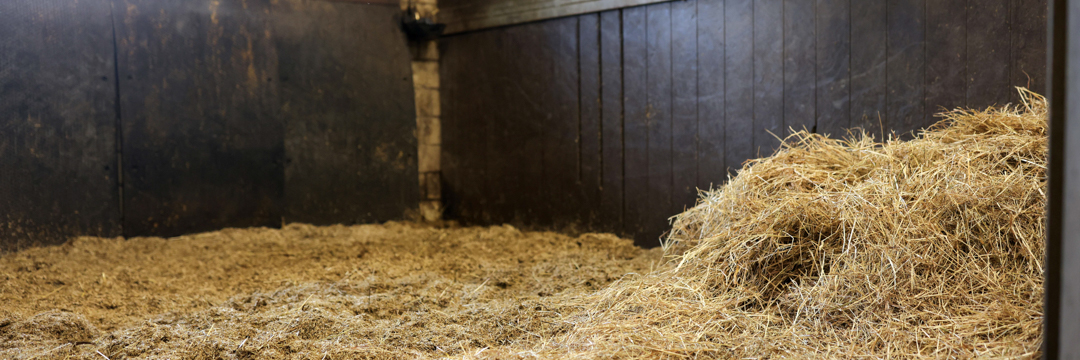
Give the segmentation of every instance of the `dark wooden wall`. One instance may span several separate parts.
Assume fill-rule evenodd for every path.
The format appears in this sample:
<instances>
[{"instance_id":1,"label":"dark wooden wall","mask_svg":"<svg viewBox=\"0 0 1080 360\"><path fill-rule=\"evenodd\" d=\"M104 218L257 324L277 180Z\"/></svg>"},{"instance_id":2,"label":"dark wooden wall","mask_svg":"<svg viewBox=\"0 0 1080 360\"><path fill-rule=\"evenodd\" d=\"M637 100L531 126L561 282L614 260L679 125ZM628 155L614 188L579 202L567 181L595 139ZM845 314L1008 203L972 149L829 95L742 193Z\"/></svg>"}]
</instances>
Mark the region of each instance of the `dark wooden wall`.
<instances>
[{"instance_id":1,"label":"dark wooden wall","mask_svg":"<svg viewBox=\"0 0 1080 360\"><path fill-rule=\"evenodd\" d=\"M282 102L279 109L285 119L285 221L320 224L365 223L403 218L403 213L418 207L417 131L409 50L405 39L398 27L398 6L378 6L341 2L292 0L277 2L273 9Z\"/></svg>"},{"instance_id":2,"label":"dark wooden wall","mask_svg":"<svg viewBox=\"0 0 1080 360\"><path fill-rule=\"evenodd\" d=\"M283 174L280 160L283 156L283 118L277 110L279 100L275 81L278 58L270 36L265 36L270 30L268 1L195 1L121 0L116 3L118 68L122 131L124 233L131 235L176 235L225 227L268 226L281 225Z\"/></svg>"},{"instance_id":3,"label":"dark wooden wall","mask_svg":"<svg viewBox=\"0 0 1080 360\"><path fill-rule=\"evenodd\" d=\"M1041 92L1045 86L1046 1L988 0L686 0L604 12L455 35L442 39L443 187L449 217L477 223L510 223L538 227L609 231L635 237L640 245L655 246L668 225L668 218L695 204L696 191L720 184L747 159L771 154L791 127L839 136L855 126L879 135L892 132L905 136L936 121L934 113L959 106L981 107L1017 101L1013 86L1026 86Z\"/></svg>"},{"instance_id":4,"label":"dark wooden wall","mask_svg":"<svg viewBox=\"0 0 1080 360\"><path fill-rule=\"evenodd\" d=\"M109 4L103 1L38 0L34 1L0 1L0 235L0 250L73 234L120 235L119 205L117 188L116 123L112 29Z\"/></svg>"},{"instance_id":5,"label":"dark wooden wall","mask_svg":"<svg viewBox=\"0 0 1080 360\"><path fill-rule=\"evenodd\" d=\"M60 243L70 235L169 236L229 227L280 226L283 222L356 223L400 219L417 206L415 115L407 41L397 26L398 6L304 0L204 0L182 1L130 0L13 0L0 3L0 251L30 244Z\"/></svg>"}]
</instances>

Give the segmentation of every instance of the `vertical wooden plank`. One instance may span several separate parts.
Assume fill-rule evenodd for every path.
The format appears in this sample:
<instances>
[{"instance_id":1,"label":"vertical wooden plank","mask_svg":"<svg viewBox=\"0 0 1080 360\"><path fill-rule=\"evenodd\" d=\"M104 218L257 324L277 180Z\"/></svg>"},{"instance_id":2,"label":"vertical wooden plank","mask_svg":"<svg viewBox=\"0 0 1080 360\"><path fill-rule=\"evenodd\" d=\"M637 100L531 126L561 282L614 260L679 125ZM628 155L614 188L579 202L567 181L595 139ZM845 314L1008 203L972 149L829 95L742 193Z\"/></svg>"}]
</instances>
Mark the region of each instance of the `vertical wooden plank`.
<instances>
[{"instance_id":1,"label":"vertical wooden plank","mask_svg":"<svg viewBox=\"0 0 1080 360\"><path fill-rule=\"evenodd\" d=\"M967 0L940 0L927 2L926 67L926 113L924 124L935 122L934 115L944 110L949 110L965 105L968 86L967 75L967 32L966 15L969 8Z\"/></svg>"},{"instance_id":2,"label":"vertical wooden plank","mask_svg":"<svg viewBox=\"0 0 1080 360\"><path fill-rule=\"evenodd\" d=\"M490 49L498 44L500 33L493 31L480 31L446 39L440 44L443 52L441 73L444 78L440 92L445 105L441 119L443 123L442 163L448 184L444 189L448 217L470 222L483 221L483 206L492 206L485 197L501 195L507 189L488 187L486 158L490 136L488 122L502 109L491 107L492 103L501 99L492 99L489 88L479 85L493 80L493 72L474 72L467 70L477 66L487 69L498 69L498 54ZM518 183L508 177L504 182L495 185Z\"/></svg>"},{"instance_id":3,"label":"vertical wooden plank","mask_svg":"<svg viewBox=\"0 0 1080 360\"><path fill-rule=\"evenodd\" d=\"M271 5L274 45L278 52L278 83L283 101L279 111L285 122L285 156L290 160L285 166L285 221L318 224L350 224L378 222L404 218L407 213L416 211L418 203L416 117L409 51L404 35L397 30L393 16L400 10L387 6L373 6L336 2L279 1Z\"/></svg>"},{"instance_id":4,"label":"vertical wooden plank","mask_svg":"<svg viewBox=\"0 0 1080 360\"><path fill-rule=\"evenodd\" d=\"M667 228L667 218L672 207L672 186L673 182L672 163L672 30L670 3L660 3L646 7L647 15L647 97L646 118L648 129L647 139L648 157L648 188L646 209L645 240L647 245L654 246L659 244L657 239Z\"/></svg>"},{"instance_id":5,"label":"vertical wooden plank","mask_svg":"<svg viewBox=\"0 0 1080 360\"><path fill-rule=\"evenodd\" d=\"M726 181L727 169L725 162L725 44L725 27L724 0L700 0L696 2L698 18L697 26L698 98L697 102L698 120L698 169L697 188L708 189L719 186Z\"/></svg>"},{"instance_id":6,"label":"vertical wooden plank","mask_svg":"<svg viewBox=\"0 0 1080 360\"><path fill-rule=\"evenodd\" d=\"M166 2L147 0L120 0L116 5L120 99L123 124L124 233L128 236L148 235L167 236L231 227L281 226L283 190L284 126L278 110L277 52L269 36L269 1L208 1Z\"/></svg>"},{"instance_id":7,"label":"vertical wooden plank","mask_svg":"<svg viewBox=\"0 0 1080 360\"><path fill-rule=\"evenodd\" d=\"M815 0L784 0L784 28L784 71L784 133L777 135L785 136L790 133L790 129L797 131L814 129L816 121L816 96L815 91L817 63Z\"/></svg>"},{"instance_id":8,"label":"vertical wooden plank","mask_svg":"<svg viewBox=\"0 0 1080 360\"><path fill-rule=\"evenodd\" d=\"M522 207L515 204L525 204L534 199L527 196L541 190L528 184L539 184L521 174L533 169L540 177L539 133L523 129L533 126L528 121L512 122L504 117L513 105L510 92L491 90L493 86L503 87L507 85L500 77L515 70L508 67L507 58L515 56L520 48L501 48L512 41L511 28L486 30L451 38L452 44L463 44L463 61L452 71L470 79L448 102L462 102L462 114L445 113L442 118L455 117L463 124L460 131L461 147L461 192L462 219L468 222L483 224L515 222L522 211L532 210L532 207ZM523 156L532 156L527 164L516 165L514 161L521 161L523 147L533 151ZM487 71L469 71L475 67L483 68ZM510 146L516 142L520 143L518 147ZM532 58L522 61L537 61Z\"/></svg>"},{"instance_id":9,"label":"vertical wooden plank","mask_svg":"<svg viewBox=\"0 0 1080 360\"><path fill-rule=\"evenodd\" d=\"M1010 21L1008 0L982 0L968 2L967 25L968 29L967 44L968 52L967 56L968 68L967 106L978 109L993 105L1003 105L1013 100L1015 91L1010 88L1010 62L1012 58L1010 38Z\"/></svg>"},{"instance_id":10,"label":"vertical wooden plank","mask_svg":"<svg viewBox=\"0 0 1080 360\"><path fill-rule=\"evenodd\" d=\"M1012 50L1014 62L1010 70L1011 78L1011 85L1025 87L1041 94L1046 93L1047 35L1047 0L1011 0L1011 6L1014 19L1011 33L1012 43Z\"/></svg>"},{"instance_id":11,"label":"vertical wooden plank","mask_svg":"<svg viewBox=\"0 0 1080 360\"><path fill-rule=\"evenodd\" d=\"M526 199L511 198L540 192L539 186L532 186L520 172L532 170L539 176L540 172L539 145L539 133L520 131L518 126L537 126L526 122L510 124L506 116L513 106L508 93L491 91L484 84L501 85L497 81L501 75L513 70L507 68L507 58L514 55L493 49L501 45L513 42L507 30L495 29L477 34L471 47L465 67L456 70L471 72L462 76L473 77L472 84L482 88L471 88L455 98L473 97L464 102L470 107L461 116L468 125L463 125L461 151L461 199L462 217L468 221L482 224L509 222L522 208L512 208L514 201L528 203ZM534 146L534 151L524 153L528 160L519 159L523 152L504 152L513 142L519 142L525 149ZM490 71L468 71L467 67L478 65ZM503 178L503 182L492 182L490 178ZM523 165L513 166L515 161L525 161ZM525 186L527 190L515 189L514 186ZM531 142L523 142L527 138Z\"/></svg>"},{"instance_id":12,"label":"vertical wooden plank","mask_svg":"<svg viewBox=\"0 0 1080 360\"><path fill-rule=\"evenodd\" d=\"M912 131L918 130L924 126L925 113L925 55L926 51L925 34L925 0L887 0L887 44L888 48L887 77L887 118L890 129L903 137L909 137Z\"/></svg>"},{"instance_id":13,"label":"vertical wooden plank","mask_svg":"<svg viewBox=\"0 0 1080 360\"><path fill-rule=\"evenodd\" d=\"M465 76L460 69L464 68L465 55L469 53L469 42L461 41L462 37L475 36L474 33L439 39L438 46L439 50L440 104L441 113L440 120L442 137L440 141L441 197L443 208L443 217L447 219L461 219L460 198L460 183L464 180L460 177L462 140L465 118L459 114L465 114L467 107L464 103L468 100L457 95L469 88L471 76Z\"/></svg>"},{"instance_id":14,"label":"vertical wooden plank","mask_svg":"<svg viewBox=\"0 0 1080 360\"><path fill-rule=\"evenodd\" d=\"M672 207L669 216L673 216L692 206L698 200L698 125L698 23L697 0L671 2L672 46L672 169L673 178Z\"/></svg>"},{"instance_id":15,"label":"vertical wooden plank","mask_svg":"<svg viewBox=\"0 0 1080 360\"><path fill-rule=\"evenodd\" d=\"M883 137L882 126L888 122L885 118L886 100L886 60L887 50L886 46L887 32L886 0L860 0L851 2L852 23L851 40L851 126L861 128L879 139Z\"/></svg>"},{"instance_id":16,"label":"vertical wooden plank","mask_svg":"<svg viewBox=\"0 0 1080 360\"><path fill-rule=\"evenodd\" d=\"M698 29L696 8L698 0L671 3L672 95L672 158L673 188L672 207L668 216L673 216L694 205L697 197L698 159L698 134L699 128L697 104L698 100L698 72L697 33Z\"/></svg>"},{"instance_id":17,"label":"vertical wooden plank","mask_svg":"<svg viewBox=\"0 0 1080 360\"><path fill-rule=\"evenodd\" d=\"M843 137L851 125L850 116L850 83L851 35L853 30L851 26L851 0L817 0L817 38L818 42L817 57L817 131L835 138Z\"/></svg>"},{"instance_id":18,"label":"vertical wooden plank","mask_svg":"<svg viewBox=\"0 0 1080 360\"><path fill-rule=\"evenodd\" d=\"M31 245L58 244L75 235L115 236L120 235L120 216L117 177L115 89L113 39L109 1L6 0L0 4L0 153L0 253Z\"/></svg>"},{"instance_id":19,"label":"vertical wooden plank","mask_svg":"<svg viewBox=\"0 0 1080 360\"><path fill-rule=\"evenodd\" d=\"M528 56L548 58L548 66L534 69L518 68L520 74L528 74L527 79L536 79L531 81L536 87L531 94L532 100L539 105L536 122L544 124L543 133L545 137L543 156L545 199L541 202L549 205L548 214L542 214L537 220L541 225L553 224L557 228L563 228L576 220L576 208L581 205L579 181L579 111L578 107L579 93L577 46L577 17L567 17L521 26L523 30L533 26L530 33L541 37L532 42L517 42L517 44L533 44L532 51Z\"/></svg>"},{"instance_id":20,"label":"vertical wooden plank","mask_svg":"<svg viewBox=\"0 0 1080 360\"><path fill-rule=\"evenodd\" d=\"M602 132L602 188L600 208L600 229L615 232L623 232L623 167L624 163L623 140L623 86L622 81L623 73L622 60L622 10L613 10L600 13L601 102Z\"/></svg>"},{"instance_id":21,"label":"vertical wooden plank","mask_svg":"<svg viewBox=\"0 0 1080 360\"><path fill-rule=\"evenodd\" d=\"M733 172L742 168L742 164L756 154L754 150L754 60L754 0L726 0L725 5L725 95L725 163L728 170Z\"/></svg>"},{"instance_id":22,"label":"vertical wooden plank","mask_svg":"<svg viewBox=\"0 0 1080 360\"><path fill-rule=\"evenodd\" d=\"M484 113L490 134L486 159L486 189L488 202L484 207L489 210L482 219L486 223L508 223L539 225L551 225L551 208L546 204L545 166L547 131L554 121L576 121L576 117L571 116L560 119L549 118L546 101L550 98L545 92L545 87L550 87L552 56L545 55L546 44L544 40L549 34L545 23L533 23L515 27L486 30L492 38L491 42L480 44L477 55L491 62L484 67L488 71L476 72L470 66L459 70L464 72L485 73L477 85L484 87L482 106L475 111ZM519 44L535 44L526 47Z\"/></svg>"},{"instance_id":23,"label":"vertical wooden plank","mask_svg":"<svg viewBox=\"0 0 1080 360\"><path fill-rule=\"evenodd\" d=\"M577 216L586 228L595 228L597 223L602 185L601 134L601 76L600 14L588 14L577 17L579 21L578 34L579 64L579 81L580 97L579 101L580 117L580 129L579 180L583 196L582 201L578 207Z\"/></svg>"},{"instance_id":24,"label":"vertical wooden plank","mask_svg":"<svg viewBox=\"0 0 1080 360\"><path fill-rule=\"evenodd\" d=\"M646 60L647 56L646 7L623 9L623 46L624 138L624 232L634 235L636 244L644 246L653 246L655 238L646 236L644 226L647 222L649 211L648 196L649 155L648 148L648 121Z\"/></svg>"},{"instance_id":25,"label":"vertical wooden plank","mask_svg":"<svg viewBox=\"0 0 1080 360\"><path fill-rule=\"evenodd\" d=\"M753 41L754 93L754 157L767 156L779 147L780 141L777 137L781 135L784 129L783 110L784 87L783 82L783 2L773 0L755 0L754 9Z\"/></svg>"}]
</instances>

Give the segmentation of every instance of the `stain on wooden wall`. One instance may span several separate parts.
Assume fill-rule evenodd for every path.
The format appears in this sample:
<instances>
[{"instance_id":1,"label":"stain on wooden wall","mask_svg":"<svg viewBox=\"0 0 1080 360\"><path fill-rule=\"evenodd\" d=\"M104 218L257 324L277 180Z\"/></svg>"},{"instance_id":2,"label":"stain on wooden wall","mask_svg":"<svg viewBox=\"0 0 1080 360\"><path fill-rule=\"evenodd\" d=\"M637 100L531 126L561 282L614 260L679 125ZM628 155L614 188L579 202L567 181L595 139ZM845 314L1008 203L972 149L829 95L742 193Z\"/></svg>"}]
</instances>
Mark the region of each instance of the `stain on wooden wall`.
<instances>
[{"instance_id":1,"label":"stain on wooden wall","mask_svg":"<svg viewBox=\"0 0 1080 360\"><path fill-rule=\"evenodd\" d=\"M449 36L442 41L444 179L448 216L476 223L509 223L545 228L610 231L635 237L640 245L656 246L671 217L694 203L695 190L721 185L745 160L770 154L792 127L843 136L848 128L859 127L880 137L888 131L905 136L936 121L935 113L958 106L980 107L1017 101L1012 85L1040 90L1045 87L1046 1L995 0L990 2L967 0L689 0L630 8Z\"/></svg>"},{"instance_id":2,"label":"stain on wooden wall","mask_svg":"<svg viewBox=\"0 0 1080 360\"><path fill-rule=\"evenodd\" d=\"M53 0L8 0L0 2L0 252L32 244L55 244L64 241L69 234L116 236L120 234L115 141L116 124L112 30L108 0L67 1Z\"/></svg>"}]
</instances>

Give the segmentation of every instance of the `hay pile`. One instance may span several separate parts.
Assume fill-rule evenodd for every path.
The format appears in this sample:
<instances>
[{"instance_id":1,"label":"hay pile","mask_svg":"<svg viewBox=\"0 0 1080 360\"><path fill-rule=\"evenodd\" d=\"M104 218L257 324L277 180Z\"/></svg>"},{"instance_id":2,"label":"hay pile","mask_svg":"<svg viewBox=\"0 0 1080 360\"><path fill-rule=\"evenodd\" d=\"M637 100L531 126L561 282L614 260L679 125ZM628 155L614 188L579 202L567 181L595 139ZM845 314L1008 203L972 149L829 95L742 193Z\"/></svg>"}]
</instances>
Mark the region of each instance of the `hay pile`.
<instances>
[{"instance_id":1,"label":"hay pile","mask_svg":"<svg viewBox=\"0 0 1080 360\"><path fill-rule=\"evenodd\" d=\"M843 141L805 133L794 134L774 156L752 161L726 186L703 194L697 206L677 216L664 248L673 259L669 269L619 282L584 301L584 311L567 319L575 328L531 352L547 357L601 357L616 353L618 358L747 357L1036 357L1040 342L1046 150L1045 99L1021 89L1024 105L979 111L957 110L943 114L946 119L911 141L876 143L865 134Z\"/></svg>"}]
</instances>

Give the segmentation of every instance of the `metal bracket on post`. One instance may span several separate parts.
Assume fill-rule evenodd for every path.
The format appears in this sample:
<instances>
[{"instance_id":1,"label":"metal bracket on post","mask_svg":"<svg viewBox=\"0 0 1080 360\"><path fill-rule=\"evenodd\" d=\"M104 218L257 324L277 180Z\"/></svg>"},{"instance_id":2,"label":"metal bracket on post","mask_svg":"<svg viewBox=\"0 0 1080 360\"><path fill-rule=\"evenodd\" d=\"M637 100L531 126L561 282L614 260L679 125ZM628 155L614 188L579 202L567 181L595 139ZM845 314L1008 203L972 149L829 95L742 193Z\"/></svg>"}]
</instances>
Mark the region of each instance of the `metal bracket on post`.
<instances>
[{"instance_id":1,"label":"metal bracket on post","mask_svg":"<svg viewBox=\"0 0 1080 360\"><path fill-rule=\"evenodd\" d=\"M437 39L446 29L446 24L436 23L431 17L422 17L415 7L411 6L406 9L405 15L402 19L402 28L410 41L429 41Z\"/></svg>"}]
</instances>

